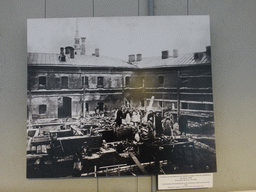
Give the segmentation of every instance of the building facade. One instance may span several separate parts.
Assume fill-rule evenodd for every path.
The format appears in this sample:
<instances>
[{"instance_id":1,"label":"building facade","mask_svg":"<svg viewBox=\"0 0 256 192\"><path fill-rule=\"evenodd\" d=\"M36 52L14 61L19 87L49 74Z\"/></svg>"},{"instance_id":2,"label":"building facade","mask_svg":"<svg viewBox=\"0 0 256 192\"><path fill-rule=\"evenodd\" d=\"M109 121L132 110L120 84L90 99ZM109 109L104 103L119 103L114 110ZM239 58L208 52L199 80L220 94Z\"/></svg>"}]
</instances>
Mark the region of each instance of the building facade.
<instances>
[{"instance_id":1,"label":"building facade","mask_svg":"<svg viewBox=\"0 0 256 192\"><path fill-rule=\"evenodd\" d=\"M81 38L82 42L82 46L76 36L74 47L70 47L60 48L60 54L46 53L28 53L28 119L32 120L39 119L74 118L78 118L87 114L93 114L98 111L110 112L124 105L131 107L138 108L146 111L152 101L151 110L164 111L170 110L174 113L190 112L213 113L213 106L211 74L211 54L210 47L206 47L206 52L198 52L179 56L177 50L173 50L173 54L171 56L167 50L159 54L159 57L143 58L141 54L134 55L130 55L127 61L100 55L99 49L95 49L95 53L91 55L86 55L84 42L86 38Z\"/></svg>"}]
</instances>

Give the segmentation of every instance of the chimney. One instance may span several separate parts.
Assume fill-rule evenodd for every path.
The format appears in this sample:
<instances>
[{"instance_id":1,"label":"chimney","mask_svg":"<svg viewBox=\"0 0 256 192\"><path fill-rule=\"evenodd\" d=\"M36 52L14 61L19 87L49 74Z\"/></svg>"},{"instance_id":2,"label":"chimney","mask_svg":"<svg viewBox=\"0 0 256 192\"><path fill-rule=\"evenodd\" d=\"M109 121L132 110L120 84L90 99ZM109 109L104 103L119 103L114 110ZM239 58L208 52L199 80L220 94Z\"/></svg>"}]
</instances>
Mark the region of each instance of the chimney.
<instances>
[{"instance_id":1,"label":"chimney","mask_svg":"<svg viewBox=\"0 0 256 192\"><path fill-rule=\"evenodd\" d=\"M206 49L206 55L207 57L211 57L211 46L207 46Z\"/></svg>"},{"instance_id":2,"label":"chimney","mask_svg":"<svg viewBox=\"0 0 256 192\"><path fill-rule=\"evenodd\" d=\"M64 55L64 48L62 46L60 49L60 55Z\"/></svg>"},{"instance_id":3,"label":"chimney","mask_svg":"<svg viewBox=\"0 0 256 192\"><path fill-rule=\"evenodd\" d=\"M167 59L169 56L168 50L164 50L166 51L162 51L162 59Z\"/></svg>"},{"instance_id":4,"label":"chimney","mask_svg":"<svg viewBox=\"0 0 256 192\"><path fill-rule=\"evenodd\" d=\"M177 49L173 49L173 58L177 58L178 56L178 50Z\"/></svg>"},{"instance_id":5,"label":"chimney","mask_svg":"<svg viewBox=\"0 0 256 192\"><path fill-rule=\"evenodd\" d=\"M142 59L142 54L137 54L137 60L135 61L141 61Z\"/></svg>"},{"instance_id":6,"label":"chimney","mask_svg":"<svg viewBox=\"0 0 256 192\"><path fill-rule=\"evenodd\" d=\"M85 55L85 40L86 38L85 37L81 37L81 43L82 41L81 46L81 55Z\"/></svg>"},{"instance_id":7,"label":"chimney","mask_svg":"<svg viewBox=\"0 0 256 192\"><path fill-rule=\"evenodd\" d=\"M129 55L128 63L129 62L130 63L135 62L135 55L133 54L131 55Z\"/></svg>"},{"instance_id":8,"label":"chimney","mask_svg":"<svg viewBox=\"0 0 256 192\"><path fill-rule=\"evenodd\" d=\"M99 48L96 48L95 51L95 56L98 57L99 57Z\"/></svg>"},{"instance_id":9,"label":"chimney","mask_svg":"<svg viewBox=\"0 0 256 192\"><path fill-rule=\"evenodd\" d=\"M65 47L65 54L69 54L70 53L69 48L70 47Z\"/></svg>"},{"instance_id":10,"label":"chimney","mask_svg":"<svg viewBox=\"0 0 256 192\"><path fill-rule=\"evenodd\" d=\"M194 60L200 61L203 57L203 53L201 52L196 52L198 53L194 53Z\"/></svg>"},{"instance_id":11,"label":"chimney","mask_svg":"<svg viewBox=\"0 0 256 192\"><path fill-rule=\"evenodd\" d=\"M74 59L74 48L72 47L69 49L70 53L70 58L73 59Z\"/></svg>"},{"instance_id":12,"label":"chimney","mask_svg":"<svg viewBox=\"0 0 256 192\"><path fill-rule=\"evenodd\" d=\"M66 56L64 54L64 48L62 46L60 49L60 56L59 57L60 61L66 61Z\"/></svg>"}]
</instances>

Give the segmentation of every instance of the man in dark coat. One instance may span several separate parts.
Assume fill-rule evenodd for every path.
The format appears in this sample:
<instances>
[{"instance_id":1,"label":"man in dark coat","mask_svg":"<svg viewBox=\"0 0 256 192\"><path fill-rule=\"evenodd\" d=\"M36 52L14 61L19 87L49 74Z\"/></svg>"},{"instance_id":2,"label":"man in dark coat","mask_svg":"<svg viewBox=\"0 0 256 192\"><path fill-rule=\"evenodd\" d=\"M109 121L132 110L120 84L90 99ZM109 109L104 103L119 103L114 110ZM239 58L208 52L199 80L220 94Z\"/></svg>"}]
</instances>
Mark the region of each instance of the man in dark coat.
<instances>
[{"instance_id":1,"label":"man in dark coat","mask_svg":"<svg viewBox=\"0 0 256 192\"><path fill-rule=\"evenodd\" d=\"M179 126L179 130L182 136L183 132L185 136L187 132L187 118L183 115L182 114L179 118L179 122L178 120Z\"/></svg>"},{"instance_id":2,"label":"man in dark coat","mask_svg":"<svg viewBox=\"0 0 256 192\"><path fill-rule=\"evenodd\" d=\"M119 109L117 112L116 116L116 120L115 121L118 127L120 127L120 126L122 123L123 114L122 110Z\"/></svg>"},{"instance_id":3,"label":"man in dark coat","mask_svg":"<svg viewBox=\"0 0 256 192\"><path fill-rule=\"evenodd\" d=\"M162 116L161 118L160 112L156 112L155 121L156 135L157 136L161 136L163 133L162 120Z\"/></svg>"}]
</instances>

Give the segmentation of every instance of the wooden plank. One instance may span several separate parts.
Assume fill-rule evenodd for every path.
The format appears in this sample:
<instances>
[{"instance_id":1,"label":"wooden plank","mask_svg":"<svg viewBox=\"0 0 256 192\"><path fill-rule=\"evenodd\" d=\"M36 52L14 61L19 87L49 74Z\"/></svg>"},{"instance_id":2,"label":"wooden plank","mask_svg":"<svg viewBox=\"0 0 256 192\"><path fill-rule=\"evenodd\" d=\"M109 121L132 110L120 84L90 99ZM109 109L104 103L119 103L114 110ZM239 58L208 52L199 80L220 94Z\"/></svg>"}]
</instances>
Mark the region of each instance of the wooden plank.
<instances>
[{"instance_id":1,"label":"wooden plank","mask_svg":"<svg viewBox=\"0 0 256 192\"><path fill-rule=\"evenodd\" d=\"M203 101L192 101L184 100L179 101L182 103L186 103L197 104L212 104L213 106L213 102Z\"/></svg>"},{"instance_id":2,"label":"wooden plank","mask_svg":"<svg viewBox=\"0 0 256 192\"><path fill-rule=\"evenodd\" d=\"M209 113L213 113L213 111L211 110L197 110L185 109L181 109L182 112L196 112Z\"/></svg>"},{"instance_id":3,"label":"wooden plank","mask_svg":"<svg viewBox=\"0 0 256 192\"><path fill-rule=\"evenodd\" d=\"M139 168L144 174L147 174L147 172L141 164L135 155L131 152L129 152L129 154L133 160Z\"/></svg>"},{"instance_id":4,"label":"wooden plank","mask_svg":"<svg viewBox=\"0 0 256 192\"><path fill-rule=\"evenodd\" d=\"M213 76L209 75L199 75L197 76L180 76L180 78L202 78L200 77L205 78L210 78Z\"/></svg>"},{"instance_id":5,"label":"wooden plank","mask_svg":"<svg viewBox=\"0 0 256 192\"><path fill-rule=\"evenodd\" d=\"M75 126L71 126L71 130L72 128L79 136L83 136L84 134L77 128Z\"/></svg>"}]
</instances>

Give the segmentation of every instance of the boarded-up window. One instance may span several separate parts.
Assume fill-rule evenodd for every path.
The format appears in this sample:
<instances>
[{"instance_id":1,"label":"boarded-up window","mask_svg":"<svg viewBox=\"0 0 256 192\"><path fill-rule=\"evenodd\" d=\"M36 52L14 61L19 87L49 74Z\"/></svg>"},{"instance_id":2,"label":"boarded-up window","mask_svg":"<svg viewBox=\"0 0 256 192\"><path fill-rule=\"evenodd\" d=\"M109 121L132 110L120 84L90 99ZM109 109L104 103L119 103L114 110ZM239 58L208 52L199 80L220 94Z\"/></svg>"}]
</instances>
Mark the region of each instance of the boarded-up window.
<instances>
[{"instance_id":1,"label":"boarded-up window","mask_svg":"<svg viewBox=\"0 0 256 192\"><path fill-rule=\"evenodd\" d=\"M61 88L64 89L68 89L68 77L64 76L65 77L61 77Z\"/></svg>"},{"instance_id":2,"label":"boarded-up window","mask_svg":"<svg viewBox=\"0 0 256 192\"><path fill-rule=\"evenodd\" d=\"M97 80L97 87L99 88L103 88L103 84L104 78L102 77L98 77Z\"/></svg>"},{"instance_id":3,"label":"boarded-up window","mask_svg":"<svg viewBox=\"0 0 256 192\"><path fill-rule=\"evenodd\" d=\"M130 77L128 75L125 79L125 83L126 87L130 87Z\"/></svg>"},{"instance_id":4,"label":"boarded-up window","mask_svg":"<svg viewBox=\"0 0 256 192\"><path fill-rule=\"evenodd\" d=\"M39 105L39 114L45 114L46 112L47 106L45 105Z\"/></svg>"},{"instance_id":5,"label":"boarded-up window","mask_svg":"<svg viewBox=\"0 0 256 192\"><path fill-rule=\"evenodd\" d=\"M46 89L46 77L45 76L41 76L40 78L39 76L39 89Z\"/></svg>"}]
</instances>

